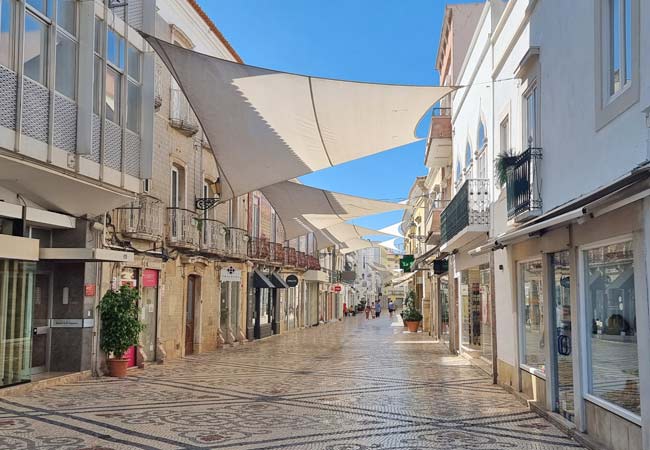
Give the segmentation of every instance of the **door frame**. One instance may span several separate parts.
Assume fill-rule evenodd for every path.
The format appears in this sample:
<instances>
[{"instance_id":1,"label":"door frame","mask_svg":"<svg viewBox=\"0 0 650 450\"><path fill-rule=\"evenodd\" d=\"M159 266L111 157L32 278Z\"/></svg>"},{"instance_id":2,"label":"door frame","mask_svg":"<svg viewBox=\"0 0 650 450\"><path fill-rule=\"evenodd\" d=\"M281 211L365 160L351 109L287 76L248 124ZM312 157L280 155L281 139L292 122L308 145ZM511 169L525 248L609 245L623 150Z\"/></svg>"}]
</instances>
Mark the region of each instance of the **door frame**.
<instances>
[{"instance_id":1,"label":"door frame","mask_svg":"<svg viewBox=\"0 0 650 450\"><path fill-rule=\"evenodd\" d=\"M197 297L200 297L197 294L200 290L201 277L196 274L189 274L188 276L186 288L186 298L184 312L184 356L187 355L195 354L195 344L197 328ZM193 286L192 299L192 339L191 344L192 352L187 354L188 343L187 340L188 335L187 330L188 317L187 316L188 303L190 300L190 279L192 279Z\"/></svg>"},{"instance_id":2,"label":"door frame","mask_svg":"<svg viewBox=\"0 0 650 450\"><path fill-rule=\"evenodd\" d=\"M34 276L34 280L40 275L48 275L48 300L47 317L46 319L47 325L43 326L47 328L46 335L45 364L46 365L34 367L33 365L33 340L35 332L33 312L31 327L32 331L31 336L32 355L30 355L30 371L31 375L49 372L51 359L52 333L52 329L51 325L53 305L54 283L54 273L50 270L37 270ZM32 297L32 312L33 308L34 297Z\"/></svg>"}]
</instances>

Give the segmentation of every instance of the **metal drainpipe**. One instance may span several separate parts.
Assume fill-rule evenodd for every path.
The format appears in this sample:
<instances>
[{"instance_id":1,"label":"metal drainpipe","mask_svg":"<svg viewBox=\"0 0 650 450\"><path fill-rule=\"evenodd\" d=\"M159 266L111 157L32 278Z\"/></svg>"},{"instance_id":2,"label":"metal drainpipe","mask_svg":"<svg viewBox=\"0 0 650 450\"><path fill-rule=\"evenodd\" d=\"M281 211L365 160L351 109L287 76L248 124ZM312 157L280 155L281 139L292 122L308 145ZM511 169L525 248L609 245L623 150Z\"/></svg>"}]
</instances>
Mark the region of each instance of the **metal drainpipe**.
<instances>
[{"instance_id":1,"label":"metal drainpipe","mask_svg":"<svg viewBox=\"0 0 650 450\"><path fill-rule=\"evenodd\" d=\"M490 292L490 300L491 304L490 311L491 320L492 324L491 329L492 353L492 372L493 384L498 384L498 366L497 343L497 328L496 305L495 272L495 261L493 250L490 254L490 283L491 287ZM492 159L493 161L496 150L494 146L495 140L496 121L495 100L495 83L493 75L491 84L492 122L492 135L491 144ZM495 198L496 191L494 181L495 177L494 170L494 165L492 164L490 169L492 172L492 177L490 177L490 182L491 198ZM494 67L494 45L492 42L492 32L489 37L490 40L491 67ZM492 217L491 224L494 224L494 208L491 208L490 213Z\"/></svg>"}]
</instances>

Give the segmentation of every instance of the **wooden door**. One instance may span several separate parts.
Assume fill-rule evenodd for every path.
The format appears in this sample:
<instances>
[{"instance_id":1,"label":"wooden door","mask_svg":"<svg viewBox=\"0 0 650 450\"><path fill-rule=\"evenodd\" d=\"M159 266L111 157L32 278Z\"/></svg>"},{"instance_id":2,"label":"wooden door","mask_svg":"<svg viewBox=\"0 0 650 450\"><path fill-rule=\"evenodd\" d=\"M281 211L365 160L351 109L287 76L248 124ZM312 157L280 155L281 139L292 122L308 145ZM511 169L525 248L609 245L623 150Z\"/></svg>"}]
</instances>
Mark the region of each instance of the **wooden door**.
<instances>
[{"instance_id":1,"label":"wooden door","mask_svg":"<svg viewBox=\"0 0 650 450\"><path fill-rule=\"evenodd\" d=\"M186 313L185 328L185 355L193 354L194 348L195 310L197 293L199 288L199 281L197 275L191 275L188 277L187 292Z\"/></svg>"}]
</instances>

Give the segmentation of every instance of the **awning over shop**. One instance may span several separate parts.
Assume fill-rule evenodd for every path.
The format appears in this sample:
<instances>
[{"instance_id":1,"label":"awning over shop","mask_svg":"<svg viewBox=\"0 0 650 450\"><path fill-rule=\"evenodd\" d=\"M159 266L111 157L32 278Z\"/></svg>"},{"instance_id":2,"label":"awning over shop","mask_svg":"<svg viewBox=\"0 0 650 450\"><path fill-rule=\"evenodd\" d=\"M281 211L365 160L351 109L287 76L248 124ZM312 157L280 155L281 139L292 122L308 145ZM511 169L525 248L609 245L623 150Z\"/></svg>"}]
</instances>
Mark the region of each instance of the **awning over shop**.
<instances>
[{"instance_id":1,"label":"awning over shop","mask_svg":"<svg viewBox=\"0 0 650 450\"><path fill-rule=\"evenodd\" d=\"M424 263L428 260L432 260L436 258L438 256L439 252L439 247L434 247L416 258L414 261L413 266L417 268L419 264Z\"/></svg>"},{"instance_id":2,"label":"awning over shop","mask_svg":"<svg viewBox=\"0 0 650 450\"><path fill-rule=\"evenodd\" d=\"M433 86L412 86L375 84L327 79L287 73L237 63L195 52L142 33L175 78L197 116L215 155L223 183L221 199L226 200L275 183L417 141L415 128L428 109L456 88Z\"/></svg>"},{"instance_id":3,"label":"awning over shop","mask_svg":"<svg viewBox=\"0 0 650 450\"><path fill-rule=\"evenodd\" d=\"M107 249L97 248L41 248L39 256L40 260L51 260L89 262L134 262L134 252Z\"/></svg>"},{"instance_id":4,"label":"awning over shop","mask_svg":"<svg viewBox=\"0 0 650 450\"><path fill-rule=\"evenodd\" d=\"M253 275L253 288L274 288L276 287L270 279L267 276L257 269L255 269Z\"/></svg>"},{"instance_id":5,"label":"awning over shop","mask_svg":"<svg viewBox=\"0 0 650 450\"><path fill-rule=\"evenodd\" d=\"M402 276L395 278L391 281L392 286L397 286L407 282L412 278L415 276L416 272L411 272Z\"/></svg>"},{"instance_id":6,"label":"awning over shop","mask_svg":"<svg viewBox=\"0 0 650 450\"><path fill-rule=\"evenodd\" d=\"M276 289L277 288L284 289L288 289L289 287L285 280L275 272L272 272L269 277L268 277Z\"/></svg>"},{"instance_id":7,"label":"awning over shop","mask_svg":"<svg viewBox=\"0 0 650 450\"><path fill-rule=\"evenodd\" d=\"M303 275L303 280L308 281L316 281L325 283L329 282L329 277L325 272L313 270L307 270Z\"/></svg>"},{"instance_id":8,"label":"awning over shop","mask_svg":"<svg viewBox=\"0 0 650 450\"><path fill-rule=\"evenodd\" d=\"M285 181L260 189L271 204L280 218L284 227L287 239L292 239L312 231L333 227L355 218L407 208L409 206L400 204L369 199L320 189L289 181ZM344 227L349 234L350 227Z\"/></svg>"}]
</instances>

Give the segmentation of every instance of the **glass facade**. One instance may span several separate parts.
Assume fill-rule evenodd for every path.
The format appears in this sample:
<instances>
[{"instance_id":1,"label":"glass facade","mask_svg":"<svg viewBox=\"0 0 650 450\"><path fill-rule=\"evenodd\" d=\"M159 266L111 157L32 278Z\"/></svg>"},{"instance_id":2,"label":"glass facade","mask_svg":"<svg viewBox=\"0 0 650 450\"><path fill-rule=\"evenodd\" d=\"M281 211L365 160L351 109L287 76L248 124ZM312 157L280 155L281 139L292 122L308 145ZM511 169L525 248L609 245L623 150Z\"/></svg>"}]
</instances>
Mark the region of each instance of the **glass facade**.
<instances>
[{"instance_id":1,"label":"glass facade","mask_svg":"<svg viewBox=\"0 0 650 450\"><path fill-rule=\"evenodd\" d=\"M542 264L541 259L520 264L520 311L519 315L523 332L520 339L522 364L531 369L536 369L545 373L545 350L544 303L542 287Z\"/></svg>"},{"instance_id":2,"label":"glass facade","mask_svg":"<svg viewBox=\"0 0 650 450\"><path fill-rule=\"evenodd\" d=\"M636 324L634 269L632 241L604 246L584 251L584 286L585 306L589 328L588 350L590 375L588 388L590 394L640 416L639 373Z\"/></svg>"},{"instance_id":3,"label":"glass facade","mask_svg":"<svg viewBox=\"0 0 650 450\"><path fill-rule=\"evenodd\" d=\"M450 338L449 331L449 287L448 276L440 276L439 287L440 309L440 338L442 342L448 343Z\"/></svg>"},{"instance_id":4,"label":"glass facade","mask_svg":"<svg viewBox=\"0 0 650 450\"><path fill-rule=\"evenodd\" d=\"M0 373L2 377L0 381L0 387L30 381L31 363L32 307L32 301L34 293L34 275L36 267L34 263L20 261L0 259Z\"/></svg>"},{"instance_id":5,"label":"glass facade","mask_svg":"<svg viewBox=\"0 0 650 450\"><path fill-rule=\"evenodd\" d=\"M462 345L468 348L477 350L481 348L481 273L479 268L474 268L462 272L461 277L460 290L462 314Z\"/></svg>"},{"instance_id":6,"label":"glass facade","mask_svg":"<svg viewBox=\"0 0 650 450\"><path fill-rule=\"evenodd\" d=\"M492 331L491 308L491 285L490 283L491 273L489 265L482 265L480 269L480 338L482 355L487 361L492 362Z\"/></svg>"}]
</instances>

